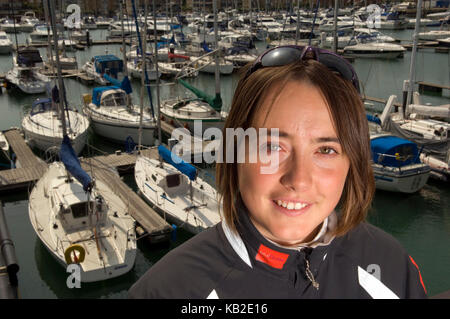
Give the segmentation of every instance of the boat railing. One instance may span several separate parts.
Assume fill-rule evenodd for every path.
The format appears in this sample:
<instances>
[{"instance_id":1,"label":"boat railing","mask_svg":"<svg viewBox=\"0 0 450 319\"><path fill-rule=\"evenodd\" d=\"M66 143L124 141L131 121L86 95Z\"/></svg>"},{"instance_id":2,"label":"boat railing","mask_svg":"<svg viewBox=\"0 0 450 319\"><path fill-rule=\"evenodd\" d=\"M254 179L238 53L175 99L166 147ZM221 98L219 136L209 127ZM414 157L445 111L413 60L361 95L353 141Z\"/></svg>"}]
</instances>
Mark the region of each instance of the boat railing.
<instances>
[{"instance_id":1,"label":"boat railing","mask_svg":"<svg viewBox=\"0 0 450 319\"><path fill-rule=\"evenodd\" d=\"M380 165L382 161L383 161L385 157L394 158L398 161L400 161L404 162L412 158L416 158L415 157L413 154L409 154L404 156L402 156L398 153L394 154L396 155L381 153L374 153L379 156L377 161Z\"/></svg>"},{"instance_id":2,"label":"boat railing","mask_svg":"<svg viewBox=\"0 0 450 319\"><path fill-rule=\"evenodd\" d=\"M57 252L58 252L60 248L62 252L63 255L64 253L64 248L63 243L65 242L69 244L70 246L71 242L70 240L63 240L58 237L57 238L56 251Z\"/></svg>"}]
</instances>

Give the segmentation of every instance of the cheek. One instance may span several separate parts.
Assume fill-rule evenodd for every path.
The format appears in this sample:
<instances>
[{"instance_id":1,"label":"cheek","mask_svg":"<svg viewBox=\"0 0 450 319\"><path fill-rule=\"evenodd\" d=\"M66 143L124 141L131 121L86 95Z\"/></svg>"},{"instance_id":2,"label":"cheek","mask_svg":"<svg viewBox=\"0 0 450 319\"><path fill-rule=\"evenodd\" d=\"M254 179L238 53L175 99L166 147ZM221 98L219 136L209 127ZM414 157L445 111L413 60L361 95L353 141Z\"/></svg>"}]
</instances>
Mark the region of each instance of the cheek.
<instances>
[{"instance_id":1,"label":"cheek","mask_svg":"<svg viewBox=\"0 0 450 319\"><path fill-rule=\"evenodd\" d=\"M250 200L250 198L257 199L261 199L265 194L269 194L272 185L276 182L276 178L274 175L266 174L261 174L260 171L261 166L258 164L252 164L247 163L243 164L238 164L238 176L239 190L244 200L245 199Z\"/></svg>"},{"instance_id":2,"label":"cheek","mask_svg":"<svg viewBox=\"0 0 450 319\"><path fill-rule=\"evenodd\" d=\"M316 181L321 191L329 196L335 197L336 202L340 199L342 192L347 176L349 167L347 162L346 163L338 164L331 168L324 169L324 168L319 169L320 172L317 177Z\"/></svg>"}]
</instances>

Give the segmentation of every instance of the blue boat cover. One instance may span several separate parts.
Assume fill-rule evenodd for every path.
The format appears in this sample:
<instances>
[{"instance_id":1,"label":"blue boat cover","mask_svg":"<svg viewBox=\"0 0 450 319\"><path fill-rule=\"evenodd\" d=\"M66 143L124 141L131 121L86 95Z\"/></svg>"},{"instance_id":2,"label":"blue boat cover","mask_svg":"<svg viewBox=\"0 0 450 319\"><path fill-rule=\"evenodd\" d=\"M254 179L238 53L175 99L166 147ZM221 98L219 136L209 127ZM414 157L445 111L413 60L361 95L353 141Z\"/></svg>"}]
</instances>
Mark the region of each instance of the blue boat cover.
<instances>
[{"instance_id":1,"label":"blue boat cover","mask_svg":"<svg viewBox=\"0 0 450 319\"><path fill-rule=\"evenodd\" d=\"M39 99L35 100L32 104L32 108L30 114L30 115L34 115L43 112L45 112L52 109L52 100L49 98L42 98L44 99Z\"/></svg>"},{"instance_id":2,"label":"blue boat cover","mask_svg":"<svg viewBox=\"0 0 450 319\"><path fill-rule=\"evenodd\" d=\"M395 136L382 136L377 138L371 139L371 149L373 162L379 164L386 166L399 167L416 163L420 163L418 147L415 143ZM383 154L387 155L389 156L384 156Z\"/></svg>"},{"instance_id":3,"label":"blue boat cover","mask_svg":"<svg viewBox=\"0 0 450 319\"><path fill-rule=\"evenodd\" d=\"M131 83L128 77L126 75L122 81L116 80L118 79L113 78L106 74L104 74L103 77L108 81L112 83L112 85L116 86L125 91L127 93L125 94L130 94L132 91Z\"/></svg>"},{"instance_id":4,"label":"blue boat cover","mask_svg":"<svg viewBox=\"0 0 450 319\"><path fill-rule=\"evenodd\" d=\"M119 72L123 72L123 60L119 58L114 55L102 55L98 56L94 56L94 62L95 68L97 73L102 73L100 74L106 73L106 70L112 76L117 78L117 75Z\"/></svg>"},{"instance_id":5,"label":"blue boat cover","mask_svg":"<svg viewBox=\"0 0 450 319\"><path fill-rule=\"evenodd\" d=\"M158 151L163 160L170 164L176 168L181 172L187 176L191 181L195 180L197 175L197 171L195 167L185 162L179 157L173 153L165 147L161 145L158 146Z\"/></svg>"},{"instance_id":6,"label":"blue boat cover","mask_svg":"<svg viewBox=\"0 0 450 319\"><path fill-rule=\"evenodd\" d=\"M102 94L106 91L114 89L120 89L120 87L116 86L105 86L101 87L95 87L93 90L92 97L92 101L95 105L100 106L101 98Z\"/></svg>"},{"instance_id":7,"label":"blue boat cover","mask_svg":"<svg viewBox=\"0 0 450 319\"><path fill-rule=\"evenodd\" d=\"M75 152L72 147L71 142L68 136L64 135L59 154L61 160L64 164L66 168L72 175L76 179L83 185L83 190L86 192L92 190L93 183L91 178L82 168Z\"/></svg>"}]
</instances>

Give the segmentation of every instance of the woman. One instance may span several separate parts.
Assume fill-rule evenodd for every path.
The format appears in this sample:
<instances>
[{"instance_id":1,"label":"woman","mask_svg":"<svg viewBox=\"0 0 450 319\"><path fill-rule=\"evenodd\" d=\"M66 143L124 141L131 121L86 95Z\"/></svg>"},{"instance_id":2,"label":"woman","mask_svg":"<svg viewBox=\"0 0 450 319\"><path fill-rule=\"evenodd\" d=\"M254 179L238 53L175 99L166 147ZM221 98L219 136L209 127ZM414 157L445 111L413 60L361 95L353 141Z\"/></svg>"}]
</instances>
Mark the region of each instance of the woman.
<instances>
[{"instance_id":1,"label":"woman","mask_svg":"<svg viewBox=\"0 0 450 319\"><path fill-rule=\"evenodd\" d=\"M224 130L234 128L276 131L279 135L269 135L256 141L247 138L241 141L223 138L223 159L230 152L239 156L239 150L244 150L245 160L216 164L216 178L223 205L224 220L214 227L194 237L169 253L148 271L129 291L129 296L135 298L424 298L426 294L418 267L394 238L364 221L374 193L374 182L370 161L370 142L365 112L359 94L358 78L350 64L338 56L325 50L310 47L284 46L267 50L252 65L247 66L238 84ZM256 144L260 157L251 162L250 146ZM262 169L274 163L277 168L269 173Z\"/></svg>"}]
</instances>

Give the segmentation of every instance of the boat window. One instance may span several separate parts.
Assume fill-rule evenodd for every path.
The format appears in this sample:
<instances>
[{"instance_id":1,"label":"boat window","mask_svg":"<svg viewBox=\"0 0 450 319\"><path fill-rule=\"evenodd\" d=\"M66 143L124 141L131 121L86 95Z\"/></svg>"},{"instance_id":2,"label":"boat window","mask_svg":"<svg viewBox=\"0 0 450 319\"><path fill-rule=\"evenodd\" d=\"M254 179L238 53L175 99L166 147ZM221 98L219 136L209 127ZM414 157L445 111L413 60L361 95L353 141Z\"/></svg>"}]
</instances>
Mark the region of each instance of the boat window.
<instances>
[{"instance_id":1,"label":"boat window","mask_svg":"<svg viewBox=\"0 0 450 319\"><path fill-rule=\"evenodd\" d=\"M104 98L102 102L103 105L106 106L122 106L126 105L125 96L123 93L112 93Z\"/></svg>"},{"instance_id":2,"label":"boat window","mask_svg":"<svg viewBox=\"0 0 450 319\"><path fill-rule=\"evenodd\" d=\"M4 40L9 38L5 35L0 35L0 40Z\"/></svg>"},{"instance_id":3,"label":"boat window","mask_svg":"<svg viewBox=\"0 0 450 319\"><path fill-rule=\"evenodd\" d=\"M88 216L89 210L88 203L90 204L90 206L89 204L91 211L93 207L93 203L91 200L90 202L84 202L79 203L71 205L71 207L72 213L74 218L80 218Z\"/></svg>"},{"instance_id":4,"label":"boat window","mask_svg":"<svg viewBox=\"0 0 450 319\"><path fill-rule=\"evenodd\" d=\"M181 181L180 178L180 174L172 174L167 176L166 177L166 182L168 187L170 188L179 186Z\"/></svg>"}]
</instances>

